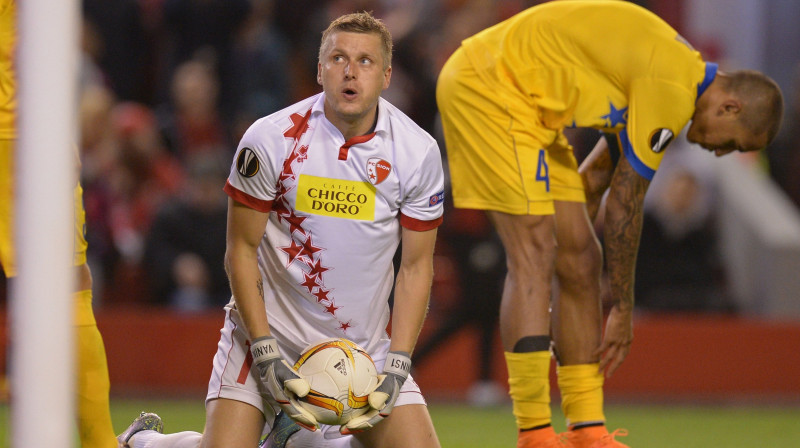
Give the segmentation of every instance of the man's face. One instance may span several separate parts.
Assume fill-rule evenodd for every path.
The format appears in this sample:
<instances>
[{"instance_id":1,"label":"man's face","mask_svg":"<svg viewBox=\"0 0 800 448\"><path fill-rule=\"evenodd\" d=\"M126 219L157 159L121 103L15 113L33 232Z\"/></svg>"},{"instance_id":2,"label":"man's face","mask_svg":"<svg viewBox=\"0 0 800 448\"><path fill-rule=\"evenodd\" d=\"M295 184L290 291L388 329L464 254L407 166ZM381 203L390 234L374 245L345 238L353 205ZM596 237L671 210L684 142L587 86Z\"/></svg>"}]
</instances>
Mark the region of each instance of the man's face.
<instances>
[{"instance_id":1,"label":"man's face","mask_svg":"<svg viewBox=\"0 0 800 448\"><path fill-rule=\"evenodd\" d=\"M697 111L687 132L687 140L697 144L714 153L719 157L735 151L742 152L758 151L766 147L767 142L765 134L755 135L740 123L736 115L716 109L716 110Z\"/></svg>"},{"instance_id":2,"label":"man's face","mask_svg":"<svg viewBox=\"0 0 800 448\"><path fill-rule=\"evenodd\" d=\"M337 32L330 35L324 44L322 57L318 65L317 81L322 86L326 96L325 113L329 120L336 125L343 122L353 124L360 120L374 120L374 113L381 92L389 86L391 71L391 67L385 68L380 36L374 33Z\"/></svg>"}]
</instances>

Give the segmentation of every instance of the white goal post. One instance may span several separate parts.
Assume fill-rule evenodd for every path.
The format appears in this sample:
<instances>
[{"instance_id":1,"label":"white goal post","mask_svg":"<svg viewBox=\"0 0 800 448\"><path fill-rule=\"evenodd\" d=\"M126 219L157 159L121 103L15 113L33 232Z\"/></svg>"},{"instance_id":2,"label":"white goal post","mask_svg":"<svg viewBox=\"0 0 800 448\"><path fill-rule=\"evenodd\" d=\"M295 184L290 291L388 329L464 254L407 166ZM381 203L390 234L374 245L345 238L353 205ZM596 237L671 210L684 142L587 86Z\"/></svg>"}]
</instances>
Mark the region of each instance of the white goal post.
<instances>
[{"instance_id":1,"label":"white goal post","mask_svg":"<svg viewBox=\"0 0 800 448\"><path fill-rule=\"evenodd\" d=\"M17 116L18 139L15 154L15 240L18 276L10 282L9 300L11 335L11 438L13 447L72 446L75 440L74 385L74 342L72 287L74 281L71 267L74 231L73 210L73 189L76 181L74 149L76 134L79 4L77 0L17 0L16 40Z\"/></svg>"}]
</instances>

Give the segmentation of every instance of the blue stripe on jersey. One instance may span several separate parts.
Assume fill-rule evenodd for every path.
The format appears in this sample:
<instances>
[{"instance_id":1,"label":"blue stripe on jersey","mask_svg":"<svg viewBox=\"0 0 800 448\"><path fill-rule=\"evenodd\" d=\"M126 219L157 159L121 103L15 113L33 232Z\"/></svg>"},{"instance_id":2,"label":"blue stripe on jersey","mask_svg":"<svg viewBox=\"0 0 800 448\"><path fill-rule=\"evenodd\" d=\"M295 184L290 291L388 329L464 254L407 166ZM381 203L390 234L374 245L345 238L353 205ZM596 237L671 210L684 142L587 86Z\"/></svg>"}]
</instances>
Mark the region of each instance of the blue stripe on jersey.
<instances>
[{"instance_id":1,"label":"blue stripe on jersey","mask_svg":"<svg viewBox=\"0 0 800 448\"><path fill-rule=\"evenodd\" d=\"M619 134L620 143L622 144L625 157L637 173L648 180L652 180L655 174L655 171L647 166L638 158L633 150L633 148L627 135L627 129L623 129Z\"/></svg>"},{"instance_id":2,"label":"blue stripe on jersey","mask_svg":"<svg viewBox=\"0 0 800 448\"><path fill-rule=\"evenodd\" d=\"M711 62L706 63L705 75L704 79L697 87L697 95L696 102L705 91L711 83L714 80L718 70L718 64Z\"/></svg>"}]
</instances>

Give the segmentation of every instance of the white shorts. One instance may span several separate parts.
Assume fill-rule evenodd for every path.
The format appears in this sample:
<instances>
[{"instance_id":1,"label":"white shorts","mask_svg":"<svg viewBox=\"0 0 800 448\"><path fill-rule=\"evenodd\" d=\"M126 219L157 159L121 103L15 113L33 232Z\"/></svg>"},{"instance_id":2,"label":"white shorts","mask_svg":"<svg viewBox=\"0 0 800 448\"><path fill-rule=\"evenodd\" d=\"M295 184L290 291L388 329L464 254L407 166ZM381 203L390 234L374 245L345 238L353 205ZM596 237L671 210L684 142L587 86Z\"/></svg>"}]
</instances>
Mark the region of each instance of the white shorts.
<instances>
[{"instance_id":1,"label":"white shorts","mask_svg":"<svg viewBox=\"0 0 800 448\"><path fill-rule=\"evenodd\" d=\"M272 423L278 410L274 410L267 399L268 393L263 387L257 371L253 369L249 348L249 339L237 309L229 305L225 307L226 315L218 346L213 362L213 370L210 378L206 402L220 398L235 400L252 405L263 413L269 427ZM419 387L410 374L401 390L395 406L415 404L427 405ZM370 353L378 371L382 371L389 346L387 342L378 353ZM292 365L299 356L299 353L288 353L279 339L278 344L284 358ZM331 427L338 435L338 426L330 427L323 425L321 432L300 431L315 437L322 437ZM329 447L351 446L334 444ZM297 437L296 433L291 439L306 437ZM333 434L328 434L327 439Z\"/></svg>"},{"instance_id":2,"label":"white shorts","mask_svg":"<svg viewBox=\"0 0 800 448\"><path fill-rule=\"evenodd\" d=\"M286 444L286 448L363 448L363 445L354 437L350 435L341 435L337 426L321 425L320 430L313 432L302 429L289 437Z\"/></svg>"}]
</instances>

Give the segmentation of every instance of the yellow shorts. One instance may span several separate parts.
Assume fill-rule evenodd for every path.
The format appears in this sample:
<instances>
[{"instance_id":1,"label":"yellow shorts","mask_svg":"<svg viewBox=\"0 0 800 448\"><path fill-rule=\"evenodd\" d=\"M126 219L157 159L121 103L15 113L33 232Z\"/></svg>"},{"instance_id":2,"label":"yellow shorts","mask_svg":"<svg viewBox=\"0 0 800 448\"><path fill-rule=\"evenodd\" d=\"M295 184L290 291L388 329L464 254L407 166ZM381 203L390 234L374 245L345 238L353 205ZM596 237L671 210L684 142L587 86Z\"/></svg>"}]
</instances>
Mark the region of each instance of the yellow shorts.
<instances>
[{"instance_id":1,"label":"yellow shorts","mask_svg":"<svg viewBox=\"0 0 800 448\"><path fill-rule=\"evenodd\" d=\"M14 191L14 140L0 140L0 264L7 277L14 277L16 273L14 237L14 202L15 198ZM88 245L85 236L85 212L82 199L83 193L81 185L77 184L73 192L73 223L74 227L73 256L73 266L79 266L86 263L86 253Z\"/></svg>"},{"instance_id":2,"label":"yellow shorts","mask_svg":"<svg viewBox=\"0 0 800 448\"><path fill-rule=\"evenodd\" d=\"M72 295L74 302L74 324L77 326L92 326L97 325L93 311L92 300L92 290L83 290L73 293Z\"/></svg>"},{"instance_id":3,"label":"yellow shorts","mask_svg":"<svg viewBox=\"0 0 800 448\"><path fill-rule=\"evenodd\" d=\"M528 99L499 83L491 86L482 79L473 67L463 49L458 49L442 68L437 85L437 101L442 120L454 203L456 207L499 211L517 215L543 215L554 214L553 201L585 202L583 186L572 149L561 130L547 129L541 124L537 110Z\"/></svg>"}]
</instances>

